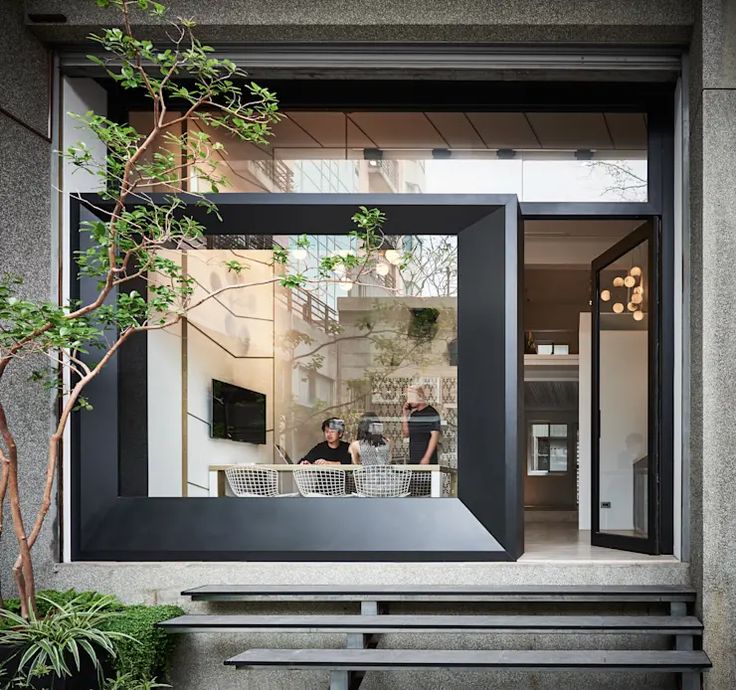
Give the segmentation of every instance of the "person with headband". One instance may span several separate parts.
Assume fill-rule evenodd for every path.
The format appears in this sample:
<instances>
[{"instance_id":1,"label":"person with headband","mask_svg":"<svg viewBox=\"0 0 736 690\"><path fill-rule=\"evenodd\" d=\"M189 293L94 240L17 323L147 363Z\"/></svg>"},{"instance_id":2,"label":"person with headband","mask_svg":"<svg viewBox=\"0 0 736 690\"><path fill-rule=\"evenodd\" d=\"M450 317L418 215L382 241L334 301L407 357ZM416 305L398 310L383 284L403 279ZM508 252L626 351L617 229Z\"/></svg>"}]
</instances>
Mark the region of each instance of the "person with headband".
<instances>
[{"instance_id":1,"label":"person with headband","mask_svg":"<svg viewBox=\"0 0 736 690\"><path fill-rule=\"evenodd\" d=\"M345 424L343 420L335 417L324 420L321 427L325 440L316 445L301 459L300 464L330 465L351 464L351 457L348 450L349 444L341 439L345 430Z\"/></svg>"},{"instance_id":2,"label":"person with headband","mask_svg":"<svg viewBox=\"0 0 736 690\"><path fill-rule=\"evenodd\" d=\"M348 447L354 464L373 465L389 465L391 458L391 451L389 442L383 434L383 424L375 412L365 412L358 423L356 438Z\"/></svg>"},{"instance_id":3,"label":"person with headband","mask_svg":"<svg viewBox=\"0 0 736 690\"><path fill-rule=\"evenodd\" d=\"M438 464L438 455L437 450L441 432L441 421L438 411L426 401L426 392L424 386L409 386L407 392L407 399L402 409L402 435L409 440L409 464Z\"/></svg>"}]
</instances>

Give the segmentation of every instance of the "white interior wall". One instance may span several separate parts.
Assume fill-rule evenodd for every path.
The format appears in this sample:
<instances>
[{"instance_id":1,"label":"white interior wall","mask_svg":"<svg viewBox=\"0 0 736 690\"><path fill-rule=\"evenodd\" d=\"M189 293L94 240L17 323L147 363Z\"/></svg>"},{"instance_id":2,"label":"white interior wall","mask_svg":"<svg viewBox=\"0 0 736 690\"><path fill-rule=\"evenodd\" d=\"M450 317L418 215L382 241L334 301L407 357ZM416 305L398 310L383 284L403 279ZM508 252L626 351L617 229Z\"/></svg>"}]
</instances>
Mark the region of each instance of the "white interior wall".
<instances>
[{"instance_id":1,"label":"white interior wall","mask_svg":"<svg viewBox=\"0 0 736 690\"><path fill-rule=\"evenodd\" d=\"M168 496L182 496L182 427L181 404L182 396L181 373L181 326L178 324L165 330L153 331L147 334L148 406L148 495L157 497Z\"/></svg>"},{"instance_id":2,"label":"white interior wall","mask_svg":"<svg viewBox=\"0 0 736 690\"><path fill-rule=\"evenodd\" d=\"M200 250L187 254L187 271L198 283L192 302L209 292L231 287L190 312L186 327L186 373L182 365L182 326L150 333L148 337L148 363L149 429L156 431L148 437L149 496L182 496L182 481L186 480L187 496L208 496L208 465L226 463L269 463L273 461L274 376L273 287L268 281L272 278L272 268L260 261L265 253L257 251L239 251L239 260L254 259L240 275L227 270L225 261L234 257L229 251ZM266 394L267 444L254 444L210 438L212 378ZM182 429L182 402L186 394L186 429ZM184 438L187 442L186 465L182 464ZM183 372L186 376L185 388L182 381Z\"/></svg>"},{"instance_id":3,"label":"white interior wall","mask_svg":"<svg viewBox=\"0 0 736 690\"><path fill-rule=\"evenodd\" d=\"M601 336L601 371L609 374L605 379L606 385L601 386L601 478L600 501L611 501L611 508L601 510L600 528L608 530L633 529L633 464L637 450L630 436L639 434L643 441L643 452L646 452L648 384L647 368L647 331L602 331ZM581 313L579 340L579 529L590 530L591 524L591 313Z\"/></svg>"},{"instance_id":4,"label":"white interior wall","mask_svg":"<svg viewBox=\"0 0 736 690\"><path fill-rule=\"evenodd\" d=\"M578 423L579 437L579 461L578 488L579 492L578 521L580 530L591 530L591 374L591 344L592 324L591 313L580 313L579 330L579 402L578 409L579 419Z\"/></svg>"}]
</instances>

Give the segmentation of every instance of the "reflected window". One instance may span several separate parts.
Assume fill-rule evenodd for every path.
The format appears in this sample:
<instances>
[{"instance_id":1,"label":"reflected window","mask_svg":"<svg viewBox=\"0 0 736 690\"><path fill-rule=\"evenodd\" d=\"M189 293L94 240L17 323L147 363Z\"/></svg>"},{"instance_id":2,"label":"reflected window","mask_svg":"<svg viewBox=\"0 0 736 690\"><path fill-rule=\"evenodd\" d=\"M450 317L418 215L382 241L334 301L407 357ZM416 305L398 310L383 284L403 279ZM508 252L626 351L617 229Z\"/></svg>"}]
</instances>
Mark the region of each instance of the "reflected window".
<instances>
[{"instance_id":1,"label":"reflected window","mask_svg":"<svg viewBox=\"0 0 736 690\"><path fill-rule=\"evenodd\" d=\"M532 423L529 427L529 458L528 475L542 475L554 473L564 473L568 471L568 452L570 447L572 428L569 424Z\"/></svg>"},{"instance_id":2,"label":"reflected window","mask_svg":"<svg viewBox=\"0 0 736 690\"><path fill-rule=\"evenodd\" d=\"M266 144L237 141L220 129L216 130L201 122L190 125L226 146L224 151L213 150L211 158L227 181L219 187L220 191L243 192L342 193L444 193L515 194L524 201L647 201L647 119L644 113L585 112L581 113L501 112L316 112L286 111ZM209 192L201 170L189 165L187 183L192 192ZM142 123L147 115L139 111L130 114L131 124Z\"/></svg>"}]
</instances>

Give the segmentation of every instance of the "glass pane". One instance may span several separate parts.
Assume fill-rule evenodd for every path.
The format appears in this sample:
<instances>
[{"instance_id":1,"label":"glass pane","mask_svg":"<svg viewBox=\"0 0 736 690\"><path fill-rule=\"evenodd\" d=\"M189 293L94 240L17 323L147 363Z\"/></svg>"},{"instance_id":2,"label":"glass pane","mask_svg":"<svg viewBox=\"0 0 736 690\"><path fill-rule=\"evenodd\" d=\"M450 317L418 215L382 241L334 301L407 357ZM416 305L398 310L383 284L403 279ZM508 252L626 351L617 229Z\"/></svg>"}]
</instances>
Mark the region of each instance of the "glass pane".
<instances>
[{"instance_id":1,"label":"glass pane","mask_svg":"<svg viewBox=\"0 0 736 690\"><path fill-rule=\"evenodd\" d=\"M648 530L648 404L649 256L649 242L643 242L600 272L600 289L597 305L600 320L599 349L600 375L599 505L600 531L628 536L646 537Z\"/></svg>"},{"instance_id":2,"label":"glass pane","mask_svg":"<svg viewBox=\"0 0 736 690\"><path fill-rule=\"evenodd\" d=\"M210 173L213 162L226 181L218 187L224 192L383 193L449 193L514 194L526 201L647 201L647 119L643 113L427 112L310 112L286 111L265 145L234 140L224 129L215 130L202 123L191 123L191 131L200 130L225 146L225 153L216 151L206 164ZM196 192L209 191L196 164L187 168L189 190ZM131 113L130 122L142 129L151 115L140 111Z\"/></svg>"},{"instance_id":3,"label":"glass pane","mask_svg":"<svg viewBox=\"0 0 736 690\"><path fill-rule=\"evenodd\" d=\"M211 466L253 464L278 472L274 485L266 472L241 481L248 496L264 490L295 494L304 493L293 470L302 461L336 463L346 474L344 493L351 495L362 490L352 472L369 465L399 466L411 469L368 477L362 487L368 496L407 495L421 497L452 495L457 464L457 236L413 235L384 237L385 246L367 264L349 268L339 263L328 277L319 272L322 259L342 255L360 256L355 238L347 236L207 236L201 246L168 253L171 259L181 262L196 285L192 302L219 290L218 295L191 309L185 322L147 335L149 414L148 454L149 496L214 496L234 493L236 486ZM307 281L304 287L282 287L278 276L285 270L274 258L273 245L289 250L289 274L302 273Z\"/></svg>"}]
</instances>

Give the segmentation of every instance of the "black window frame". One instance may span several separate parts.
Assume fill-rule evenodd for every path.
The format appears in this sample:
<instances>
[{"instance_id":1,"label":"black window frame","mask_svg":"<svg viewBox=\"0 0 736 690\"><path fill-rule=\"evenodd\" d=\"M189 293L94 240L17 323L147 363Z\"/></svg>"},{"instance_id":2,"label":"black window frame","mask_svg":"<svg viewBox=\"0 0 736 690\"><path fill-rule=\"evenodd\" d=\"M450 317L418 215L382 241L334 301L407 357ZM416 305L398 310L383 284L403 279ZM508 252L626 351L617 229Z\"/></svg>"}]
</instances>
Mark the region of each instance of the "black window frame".
<instances>
[{"instance_id":1,"label":"black window frame","mask_svg":"<svg viewBox=\"0 0 736 690\"><path fill-rule=\"evenodd\" d=\"M199 207L191 194L182 197L191 202L190 211L217 234L238 234L246 222L250 234L298 234L319 228L319 234L342 234L350 228L349 217L359 205L376 206L387 212L386 234L404 234L411 223L419 223L423 234L458 234L459 261L458 318L459 363L458 374L459 452L458 497L430 499L398 499L314 498L266 499L119 496L119 446L109 440L118 438L119 375L117 358L108 365L86 391L94 410L75 414L72 442L72 552L74 560L318 560L339 561L516 560L523 551L522 466L519 461L523 363L519 293L516 282L522 274L523 250L515 195L222 194L211 197L218 204L223 223ZM71 204L75 226L110 204L96 195L86 195ZM94 279L73 280L77 297L94 293ZM233 525L254 525L254 529L233 530Z\"/></svg>"},{"instance_id":2,"label":"black window frame","mask_svg":"<svg viewBox=\"0 0 736 690\"><path fill-rule=\"evenodd\" d=\"M644 112L648 119L648 198L646 202L521 202L517 223L520 228L524 219L602 219L606 218L655 219L661 220L662 306L659 353L662 393L657 411L656 428L662 460L659 479L661 487L657 517L659 524L658 553L671 553L673 540L673 462L674 308L674 83L629 83L432 81L368 80L357 82L334 80L269 81L269 86L280 94L283 109L428 110L474 110L573 112L597 111ZM527 460L519 457L519 444L525 429L520 406L516 420L506 420L516 439L516 473L506 462L510 484L502 497L505 531L499 551L392 551L382 550L326 552L282 551L277 555L206 553L197 550L172 552L131 548L124 537L118 545L85 542L82 532L95 532L95 515L86 515L89 522L82 531L79 436L81 415L72 419L72 501L71 552L74 560L276 560L516 560L523 552L521 476ZM126 120L128 111L147 106L145 99L138 102L106 80L101 80L108 90L108 114L114 119ZM82 206L72 200L72 249ZM285 194L273 194L269 204L289 204ZM70 274L70 295L76 295L75 276ZM522 272L517 277L520 296ZM520 304L517 300L516 315L519 319ZM151 525L142 524L139 529L147 530ZM120 498L121 503L137 499ZM421 195L425 203L430 195Z\"/></svg>"}]
</instances>

